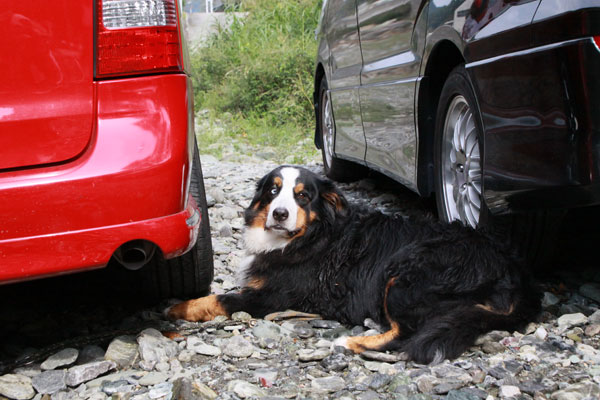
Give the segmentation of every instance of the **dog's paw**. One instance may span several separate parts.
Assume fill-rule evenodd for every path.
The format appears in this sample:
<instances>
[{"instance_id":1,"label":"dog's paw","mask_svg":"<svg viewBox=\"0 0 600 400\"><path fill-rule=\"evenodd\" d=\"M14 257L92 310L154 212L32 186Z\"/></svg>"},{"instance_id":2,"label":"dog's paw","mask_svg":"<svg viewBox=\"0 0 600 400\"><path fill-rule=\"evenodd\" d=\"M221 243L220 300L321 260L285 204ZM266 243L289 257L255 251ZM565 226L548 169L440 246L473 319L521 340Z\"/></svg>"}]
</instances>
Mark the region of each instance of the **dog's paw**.
<instances>
[{"instance_id":1,"label":"dog's paw","mask_svg":"<svg viewBox=\"0 0 600 400\"><path fill-rule=\"evenodd\" d=\"M348 336L343 336L334 340L331 345L331 350L333 350L337 347L342 347L345 349L349 349L348 344Z\"/></svg>"}]
</instances>

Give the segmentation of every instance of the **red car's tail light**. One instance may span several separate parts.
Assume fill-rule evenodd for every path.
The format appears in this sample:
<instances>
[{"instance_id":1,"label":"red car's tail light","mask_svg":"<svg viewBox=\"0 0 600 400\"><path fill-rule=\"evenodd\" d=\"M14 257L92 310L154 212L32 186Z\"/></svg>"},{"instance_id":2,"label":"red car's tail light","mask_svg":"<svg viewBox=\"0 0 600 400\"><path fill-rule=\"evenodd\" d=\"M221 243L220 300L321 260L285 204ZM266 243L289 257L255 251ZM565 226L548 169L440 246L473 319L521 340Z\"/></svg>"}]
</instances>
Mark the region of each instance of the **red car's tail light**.
<instances>
[{"instance_id":1,"label":"red car's tail light","mask_svg":"<svg viewBox=\"0 0 600 400\"><path fill-rule=\"evenodd\" d=\"M96 77L100 78L158 72L179 71L183 70L183 62L177 5L176 0L98 0L96 54Z\"/></svg>"},{"instance_id":2,"label":"red car's tail light","mask_svg":"<svg viewBox=\"0 0 600 400\"><path fill-rule=\"evenodd\" d=\"M597 36L593 37L593 39L598 49L600 50L600 36Z\"/></svg>"}]
</instances>

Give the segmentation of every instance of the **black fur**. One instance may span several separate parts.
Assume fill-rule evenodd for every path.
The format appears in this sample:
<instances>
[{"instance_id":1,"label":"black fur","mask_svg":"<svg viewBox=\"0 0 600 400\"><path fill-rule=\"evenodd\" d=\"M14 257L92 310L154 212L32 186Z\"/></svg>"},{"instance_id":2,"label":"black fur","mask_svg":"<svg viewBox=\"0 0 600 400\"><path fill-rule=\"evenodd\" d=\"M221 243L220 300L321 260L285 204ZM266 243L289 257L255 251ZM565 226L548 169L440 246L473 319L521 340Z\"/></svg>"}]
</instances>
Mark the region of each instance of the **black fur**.
<instances>
[{"instance_id":1,"label":"black fur","mask_svg":"<svg viewBox=\"0 0 600 400\"><path fill-rule=\"evenodd\" d=\"M540 297L523 265L493 237L483 232L464 227L458 223L446 224L434 221L390 217L381 213L349 205L342 193L330 182L302 168L298 181L303 183L309 201L301 207L308 213L314 212L315 217L302 236L294 238L282 249L257 254L246 272L248 280L261 283L256 287L246 287L239 293L218 296L218 300L228 313L243 310L258 318L272 312L291 309L313 313L348 324L362 324L367 317L386 327L394 323L399 324L401 336L382 346L381 350L396 349L407 352L411 359L424 364L442 358L455 358L467 349L479 335L494 329L514 330L534 319L540 310ZM269 191L278 168L260 180L255 197L245 213L246 224L251 225L259 213L267 207L273 196Z\"/></svg>"}]
</instances>

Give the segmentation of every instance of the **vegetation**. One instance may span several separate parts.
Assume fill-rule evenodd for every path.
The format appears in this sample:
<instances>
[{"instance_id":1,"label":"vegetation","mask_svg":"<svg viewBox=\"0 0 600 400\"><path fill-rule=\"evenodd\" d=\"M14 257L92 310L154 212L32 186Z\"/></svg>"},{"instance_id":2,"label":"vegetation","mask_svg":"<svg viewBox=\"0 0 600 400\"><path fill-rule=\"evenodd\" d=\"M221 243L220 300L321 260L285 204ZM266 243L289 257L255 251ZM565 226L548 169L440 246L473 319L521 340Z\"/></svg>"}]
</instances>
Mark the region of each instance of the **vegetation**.
<instances>
[{"instance_id":1,"label":"vegetation","mask_svg":"<svg viewBox=\"0 0 600 400\"><path fill-rule=\"evenodd\" d=\"M281 162L302 162L309 158L315 158L316 151L312 142L314 127L314 115L312 98L314 65L317 47L314 35L320 9L320 0L247 0L235 7L235 11L247 13L243 16L229 12L233 23L228 27L222 27L203 45L192 53L192 68L195 96L195 107L199 114L200 124L197 133L201 149L222 157L225 148L233 143L235 150L249 152L267 148L276 148L274 160Z\"/></svg>"}]
</instances>

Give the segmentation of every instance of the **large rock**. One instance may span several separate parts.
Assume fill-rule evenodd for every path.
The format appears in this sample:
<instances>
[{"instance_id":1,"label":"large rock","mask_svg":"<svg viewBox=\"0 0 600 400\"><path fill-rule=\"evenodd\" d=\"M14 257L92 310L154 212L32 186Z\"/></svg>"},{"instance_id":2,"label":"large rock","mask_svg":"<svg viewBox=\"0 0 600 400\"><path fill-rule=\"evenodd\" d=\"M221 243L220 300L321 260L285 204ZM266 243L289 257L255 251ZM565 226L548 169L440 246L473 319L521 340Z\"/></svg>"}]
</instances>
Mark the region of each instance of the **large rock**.
<instances>
[{"instance_id":1,"label":"large rock","mask_svg":"<svg viewBox=\"0 0 600 400\"><path fill-rule=\"evenodd\" d=\"M67 370L66 382L68 386L76 386L80 384L91 380L111 370L116 368L116 363L112 361L100 361L86 364L72 367Z\"/></svg>"},{"instance_id":2,"label":"large rock","mask_svg":"<svg viewBox=\"0 0 600 400\"><path fill-rule=\"evenodd\" d=\"M110 343L104 356L106 360L114 361L120 368L128 368L133 365L139 356L138 348L138 344L135 337L131 336L119 336Z\"/></svg>"},{"instance_id":3,"label":"large rock","mask_svg":"<svg viewBox=\"0 0 600 400\"><path fill-rule=\"evenodd\" d=\"M243 399L253 397L265 397L265 392L255 385L245 381L239 380L234 380L228 383L227 390L235 393L239 397Z\"/></svg>"},{"instance_id":4,"label":"large rock","mask_svg":"<svg viewBox=\"0 0 600 400\"><path fill-rule=\"evenodd\" d=\"M147 362L165 362L172 358L177 356L179 350L176 342L173 341L165 337L157 330L152 328L148 328L141 332L137 339L139 347L138 350L142 359Z\"/></svg>"},{"instance_id":5,"label":"large rock","mask_svg":"<svg viewBox=\"0 0 600 400\"><path fill-rule=\"evenodd\" d=\"M66 388L66 377L67 373L66 370L49 370L41 373L37 375L32 378L32 382L33 386L38 393L43 394L52 394Z\"/></svg>"},{"instance_id":6,"label":"large rock","mask_svg":"<svg viewBox=\"0 0 600 400\"><path fill-rule=\"evenodd\" d=\"M247 340L241 336L234 336L228 341L223 350L223 354L233 357L242 358L246 358L253 354L255 350L253 345Z\"/></svg>"},{"instance_id":7,"label":"large rock","mask_svg":"<svg viewBox=\"0 0 600 400\"><path fill-rule=\"evenodd\" d=\"M0 376L0 394L14 400L28 400L34 397L35 393L30 378L22 375L12 374L9 374Z\"/></svg>"},{"instance_id":8,"label":"large rock","mask_svg":"<svg viewBox=\"0 0 600 400\"><path fill-rule=\"evenodd\" d=\"M45 360L41 365L42 370L51 370L55 369L59 367L67 366L73 364L77 360L79 353L77 349L71 348L65 348L57 353L52 355Z\"/></svg>"},{"instance_id":9,"label":"large rock","mask_svg":"<svg viewBox=\"0 0 600 400\"><path fill-rule=\"evenodd\" d=\"M311 383L312 388L319 391L328 392L336 392L342 390L346 387L346 383L341 377L335 376L329 376L331 377L318 378L314 379Z\"/></svg>"},{"instance_id":10,"label":"large rock","mask_svg":"<svg viewBox=\"0 0 600 400\"><path fill-rule=\"evenodd\" d=\"M557 319L557 323L559 327L565 327L567 328L573 326L577 326L582 325L588 322L588 318L584 314L580 313L574 313L572 314L565 314L561 316Z\"/></svg>"}]
</instances>

